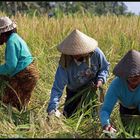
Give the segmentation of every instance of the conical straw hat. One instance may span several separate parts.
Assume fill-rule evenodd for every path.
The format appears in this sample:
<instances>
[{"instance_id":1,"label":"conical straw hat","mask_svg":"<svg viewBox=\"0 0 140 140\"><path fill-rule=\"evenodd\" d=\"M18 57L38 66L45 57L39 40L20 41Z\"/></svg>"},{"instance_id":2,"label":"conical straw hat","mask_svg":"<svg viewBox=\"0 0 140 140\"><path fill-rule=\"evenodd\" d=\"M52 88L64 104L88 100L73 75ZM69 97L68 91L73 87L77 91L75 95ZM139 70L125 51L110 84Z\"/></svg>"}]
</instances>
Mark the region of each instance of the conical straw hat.
<instances>
[{"instance_id":1,"label":"conical straw hat","mask_svg":"<svg viewBox=\"0 0 140 140\"><path fill-rule=\"evenodd\" d=\"M11 20L10 18L5 16L6 17L0 17L0 33L8 32L9 31L14 29L15 27L16 29L16 23Z\"/></svg>"},{"instance_id":2,"label":"conical straw hat","mask_svg":"<svg viewBox=\"0 0 140 140\"><path fill-rule=\"evenodd\" d=\"M113 71L114 75L127 79L129 77L133 76L140 75L140 52L135 50L130 50L120 61L115 67Z\"/></svg>"},{"instance_id":3,"label":"conical straw hat","mask_svg":"<svg viewBox=\"0 0 140 140\"><path fill-rule=\"evenodd\" d=\"M94 39L90 37L76 29L72 32L72 33L63 40L62 43L61 42L58 46L58 50L62 53L68 55L76 55L89 53L95 50L95 49L98 45L98 42Z\"/></svg>"}]
</instances>

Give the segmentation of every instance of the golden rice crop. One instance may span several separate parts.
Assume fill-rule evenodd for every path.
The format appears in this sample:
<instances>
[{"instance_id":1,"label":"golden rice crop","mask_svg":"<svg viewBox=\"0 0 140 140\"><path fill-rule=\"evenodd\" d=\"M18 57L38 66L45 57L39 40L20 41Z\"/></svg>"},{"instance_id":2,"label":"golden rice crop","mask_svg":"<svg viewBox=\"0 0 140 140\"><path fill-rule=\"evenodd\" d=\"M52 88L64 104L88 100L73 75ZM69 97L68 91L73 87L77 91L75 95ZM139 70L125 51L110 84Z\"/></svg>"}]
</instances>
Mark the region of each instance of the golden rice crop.
<instances>
[{"instance_id":1,"label":"golden rice crop","mask_svg":"<svg viewBox=\"0 0 140 140\"><path fill-rule=\"evenodd\" d=\"M49 101L51 89L58 64L60 54L57 50L56 46L74 29L76 28L97 40L101 49L102 49L108 60L111 64L109 77L107 83L103 86L107 89L110 83L113 78L112 70L115 65L121 58L129 49L133 49L140 50L140 17L138 16L125 17L125 16L91 16L85 15L65 16L62 18L54 19L56 18L49 18L45 15L38 17L34 16L32 17L25 14L18 14L10 18L14 19L17 23L17 28L19 33L27 43L32 53L36 58L37 67L39 70L40 78L34 92L33 92L29 106L26 112L19 112L17 113L14 109L1 105L0 110L0 128L1 132L0 137L4 137L33 138L49 138L60 137L75 138L79 137L92 138L100 138L102 134L101 124L97 115L94 118L90 117L92 119L84 119L78 118L75 120L69 119L67 120L63 117L58 120L56 119L52 121L52 125L50 125L46 118L46 109ZM119 132L120 129L121 133L118 132L118 136L123 138L121 128L117 121L119 121L116 115L118 113L114 113L111 117L116 125ZM4 53L5 45L0 50L1 55L0 58L0 62L3 63L4 61ZM59 104L62 105L64 101L65 97L65 90ZM61 106L59 111L62 111L63 106ZM7 15L4 13L0 13L0 15ZM3 89L0 89L1 94ZM119 111L116 108L115 112ZM136 134L137 138L139 135ZM132 135L130 133L129 137Z\"/></svg>"}]
</instances>

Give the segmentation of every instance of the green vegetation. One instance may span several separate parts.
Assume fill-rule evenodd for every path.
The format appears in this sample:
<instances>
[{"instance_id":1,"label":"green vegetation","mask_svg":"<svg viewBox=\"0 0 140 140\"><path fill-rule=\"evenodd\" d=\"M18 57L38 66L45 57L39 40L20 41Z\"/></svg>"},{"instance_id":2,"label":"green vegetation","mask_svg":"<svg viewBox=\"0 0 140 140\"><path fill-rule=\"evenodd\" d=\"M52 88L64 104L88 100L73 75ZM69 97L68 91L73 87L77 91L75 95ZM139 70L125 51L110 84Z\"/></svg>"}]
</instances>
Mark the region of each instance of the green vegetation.
<instances>
[{"instance_id":1,"label":"green vegetation","mask_svg":"<svg viewBox=\"0 0 140 140\"><path fill-rule=\"evenodd\" d=\"M78 13L73 16L69 15L59 19L50 18L46 15L40 16L39 17L35 16L30 17L29 15L23 14L17 14L11 18L17 22L18 27L17 28L19 33L26 41L32 53L36 58L37 69L39 69L40 77L34 92L33 92L30 103L27 109L24 111L19 112L15 109L0 103L0 138L106 138L102 131L101 125L99 119L98 113L92 118L89 110L89 117L83 117L83 116L66 119L63 116L59 119L53 116L49 119L47 116L46 110L50 96L50 93L59 59L60 54L57 50L56 47L72 30L76 28L95 39L99 42L99 47L102 49L111 65L109 78L107 82L104 86L106 90L113 78L112 70L115 65L129 49L135 49L140 51L140 37L139 39L140 31L140 16L133 16L129 17L123 16L113 16L109 15L105 16L95 16L88 14L80 14ZM127 133L125 129L122 125L118 113L118 105L116 105L113 112L111 116L112 121L117 130L117 138L135 138L140 137L139 133L134 135L131 133ZM65 90L61 99L59 111L62 112L64 100L65 100ZM4 45L0 50L1 54L0 59L1 64L4 59ZM3 84L4 83L0 82L0 93L3 94ZM4 13L0 13L0 15L7 15ZM100 108L100 103L96 105ZM134 128L134 122L133 125Z\"/></svg>"},{"instance_id":2,"label":"green vegetation","mask_svg":"<svg viewBox=\"0 0 140 140\"><path fill-rule=\"evenodd\" d=\"M49 17L53 17L51 16L58 17L62 17L64 13L64 15L72 15L76 13L88 13L92 15L105 15L109 14L122 15L133 15L135 14L127 11L127 7L124 2L115 2L117 1L111 2L105 2L101 1L95 2L97 1L92 1L86 2L88 1L81 2L83 1L78 2L74 1L69 2L67 1L49 2L45 1L41 1L35 2L37 1L31 2L22 2L17 1L13 2L7 1L1 1L0 4L0 11L5 12L10 16L10 15L14 15L18 13L18 12L23 14L27 13L32 16L35 11L37 15L48 14Z\"/></svg>"}]
</instances>

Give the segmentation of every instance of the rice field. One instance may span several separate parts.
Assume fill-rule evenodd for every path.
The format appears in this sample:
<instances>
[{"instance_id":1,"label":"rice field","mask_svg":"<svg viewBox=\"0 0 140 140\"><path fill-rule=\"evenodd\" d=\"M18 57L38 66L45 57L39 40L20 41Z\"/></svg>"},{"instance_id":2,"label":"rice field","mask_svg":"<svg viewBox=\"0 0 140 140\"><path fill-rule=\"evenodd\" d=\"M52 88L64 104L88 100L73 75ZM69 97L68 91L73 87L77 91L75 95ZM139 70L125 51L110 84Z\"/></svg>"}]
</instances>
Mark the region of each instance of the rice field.
<instances>
[{"instance_id":1,"label":"rice field","mask_svg":"<svg viewBox=\"0 0 140 140\"><path fill-rule=\"evenodd\" d=\"M32 95L30 103L26 111L19 112L14 108L10 106L6 106L0 101L0 138L107 138L102 131L101 125L99 119L98 113L93 117L89 114L88 118L76 116L73 118L65 119L63 116L59 119L53 116L52 118L48 118L46 110L50 96L50 93L53 82L56 69L57 68L60 54L57 50L56 46L72 31L76 28L97 40L99 44L99 46L103 51L106 56L107 60L111 63L110 68L110 72L108 80L104 87L105 91L107 89L114 76L113 77L112 71L115 65L129 49L135 49L140 51L140 16L134 16L129 17L121 16L97 16L85 15L65 16L62 18L57 19L53 18L49 18L44 15L39 17L26 15L17 14L17 15L10 18L14 19L17 23L18 27L17 26L18 32L27 43L34 57L36 57L36 64L39 71L40 77L36 87ZM111 116L112 121L117 130L116 138L140 138L138 131L135 131L135 134L126 132L126 129L122 126L118 112L118 105L116 105ZM0 63L4 63L4 52L5 46L0 48ZM65 90L60 102L60 112L62 112L65 95ZM2 95L3 91L4 84L1 80L0 85L0 92ZM139 131L139 126L137 126L133 122L131 128L137 128ZM4 13L0 13L0 16L7 15ZM97 101L97 106L100 107L101 103L100 105Z\"/></svg>"}]
</instances>

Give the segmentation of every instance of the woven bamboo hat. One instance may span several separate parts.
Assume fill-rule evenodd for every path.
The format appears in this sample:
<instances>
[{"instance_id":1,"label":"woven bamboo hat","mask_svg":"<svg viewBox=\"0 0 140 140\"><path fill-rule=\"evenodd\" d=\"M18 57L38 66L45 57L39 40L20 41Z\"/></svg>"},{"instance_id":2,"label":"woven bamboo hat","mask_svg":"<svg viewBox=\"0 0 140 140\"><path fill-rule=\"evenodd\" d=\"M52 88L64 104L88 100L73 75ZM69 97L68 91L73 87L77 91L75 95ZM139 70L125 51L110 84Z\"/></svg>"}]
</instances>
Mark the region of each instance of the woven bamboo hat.
<instances>
[{"instance_id":1,"label":"woven bamboo hat","mask_svg":"<svg viewBox=\"0 0 140 140\"><path fill-rule=\"evenodd\" d=\"M89 53L95 50L95 49L98 45L98 42L94 39L90 37L76 29L73 31L72 32L72 33L63 40L58 46L58 50L62 53L68 55L77 55Z\"/></svg>"},{"instance_id":2,"label":"woven bamboo hat","mask_svg":"<svg viewBox=\"0 0 140 140\"><path fill-rule=\"evenodd\" d=\"M3 33L14 29L15 27L16 29L16 23L12 21L9 17L0 17L0 33Z\"/></svg>"},{"instance_id":3,"label":"woven bamboo hat","mask_svg":"<svg viewBox=\"0 0 140 140\"><path fill-rule=\"evenodd\" d=\"M132 77L138 75L140 75L140 52L135 50L131 50L127 52L127 53L120 61L115 67L113 71L114 75L127 79L128 77Z\"/></svg>"}]
</instances>

